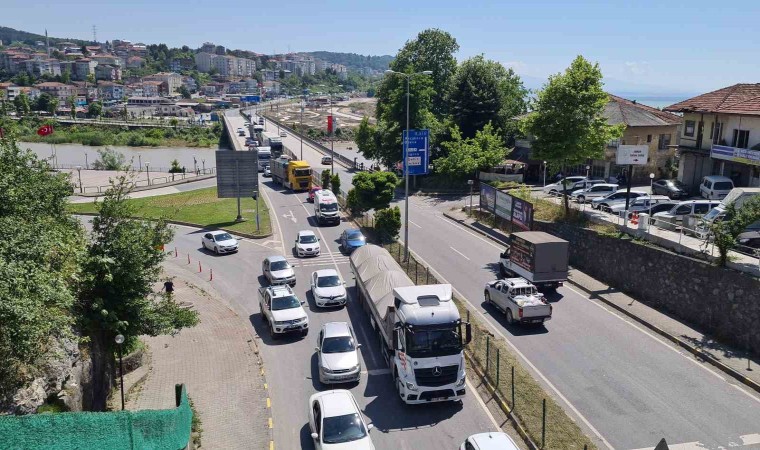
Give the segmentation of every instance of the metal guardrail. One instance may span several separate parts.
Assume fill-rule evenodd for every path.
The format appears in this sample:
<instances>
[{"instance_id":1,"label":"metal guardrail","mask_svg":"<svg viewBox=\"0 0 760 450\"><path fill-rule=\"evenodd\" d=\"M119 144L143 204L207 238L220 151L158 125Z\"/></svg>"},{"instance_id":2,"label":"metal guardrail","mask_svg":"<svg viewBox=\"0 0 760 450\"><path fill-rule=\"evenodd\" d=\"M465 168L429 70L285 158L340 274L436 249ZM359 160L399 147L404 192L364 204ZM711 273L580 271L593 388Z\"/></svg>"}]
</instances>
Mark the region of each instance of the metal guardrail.
<instances>
[{"instance_id":1,"label":"metal guardrail","mask_svg":"<svg viewBox=\"0 0 760 450\"><path fill-rule=\"evenodd\" d=\"M176 174L153 177L150 178L150 184L146 178L128 183L128 187L132 189L140 187L156 186L157 187L162 185L185 180L190 178L187 173L176 173ZM98 193L103 193L113 186L110 185L90 186L81 186L77 183L72 183L72 186L75 192L87 194ZM204 171L199 169L197 174L191 178L196 178L202 176L215 174L216 170L215 168L209 168Z\"/></svg>"}]
</instances>

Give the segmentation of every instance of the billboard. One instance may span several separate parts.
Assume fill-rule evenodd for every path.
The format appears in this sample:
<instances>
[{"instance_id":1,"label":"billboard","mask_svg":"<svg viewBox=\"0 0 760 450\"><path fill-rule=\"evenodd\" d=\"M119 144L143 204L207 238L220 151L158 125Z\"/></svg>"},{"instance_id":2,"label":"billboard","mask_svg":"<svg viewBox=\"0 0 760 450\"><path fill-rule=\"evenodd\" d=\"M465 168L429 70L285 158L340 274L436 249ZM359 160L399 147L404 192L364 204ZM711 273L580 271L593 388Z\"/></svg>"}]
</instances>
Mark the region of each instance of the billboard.
<instances>
[{"instance_id":1,"label":"billboard","mask_svg":"<svg viewBox=\"0 0 760 450\"><path fill-rule=\"evenodd\" d=\"M504 192L500 191L496 191L495 202L495 215L509 221L512 219L512 206L513 202L512 200L512 196Z\"/></svg>"},{"instance_id":2,"label":"billboard","mask_svg":"<svg viewBox=\"0 0 760 450\"><path fill-rule=\"evenodd\" d=\"M238 198L251 197L254 192L258 192L258 157L257 152L244 151L240 152L225 150L215 151L216 157L217 184L218 198Z\"/></svg>"},{"instance_id":3,"label":"billboard","mask_svg":"<svg viewBox=\"0 0 760 450\"><path fill-rule=\"evenodd\" d=\"M747 164L760 166L760 151L756 150L739 148L713 144L711 150L711 157L717 159L722 159Z\"/></svg>"},{"instance_id":4,"label":"billboard","mask_svg":"<svg viewBox=\"0 0 760 450\"><path fill-rule=\"evenodd\" d=\"M616 165L645 165L648 160L649 145L619 145L617 151Z\"/></svg>"},{"instance_id":5,"label":"billboard","mask_svg":"<svg viewBox=\"0 0 760 450\"><path fill-rule=\"evenodd\" d=\"M480 207L483 211L493 212L495 211L495 207L496 189L493 187L484 183L481 184Z\"/></svg>"},{"instance_id":6,"label":"billboard","mask_svg":"<svg viewBox=\"0 0 760 450\"><path fill-rule=\"evenodd\" d=\"M521 199L514 197L512 205L513 206L512 213L512 222L519 227L525 230L531 230L532 226L533 210L532 204Z\"/></svg>"}]
</instances>

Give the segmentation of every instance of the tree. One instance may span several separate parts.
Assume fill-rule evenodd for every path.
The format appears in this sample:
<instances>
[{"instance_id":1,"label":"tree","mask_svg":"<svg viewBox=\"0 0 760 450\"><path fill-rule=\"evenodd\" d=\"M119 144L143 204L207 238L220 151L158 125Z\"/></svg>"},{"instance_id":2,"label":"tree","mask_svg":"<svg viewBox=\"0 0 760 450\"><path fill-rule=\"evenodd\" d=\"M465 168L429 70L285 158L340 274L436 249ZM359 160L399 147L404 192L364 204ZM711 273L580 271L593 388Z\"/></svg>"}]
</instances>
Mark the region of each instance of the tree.
<instances>
[{"instance_id":1,"label":"tree","mask_svg":"<svg viewBox=\"0 0 760 450\"><path fill-rule=\"evenodd\" d=\"M390 240L394 240L398 237L401 226L401 213L398 206L394 206L393 208L387 208L376 211L374 218L374 226L381 240L389 239Z\"/></svg>"},{"instance_id":2,"label":"tree","mask_svg":"<svg viewBox=\"0 0 760 450\"><path fill-rule=\"evenodd\" d=\"M324 189L328 189L330 184L331 174L329 170L326 169L322 171L321 176L321 187Z\"/></svg>"},{"instance_id":3,"label":"tree","mask_svg":"<svg viewBox=\"0 0 760 450\"><path fill-rule=\"evenodd\" d=\"M37 111L48 111L50 100L51 102L52 96L47 93L42 93L37 99L35 103L34 110Z\"/></svg>"},{"instance_id":4,"label":"tree","mask_svg":"<svg viewBox=\"0 0 760 450\"><path fill-rule=\"evenodd\" d=\"M455 124L460 128L462 135L466 138L472 137L488 123L493 123L500 133L506 138L508 128L515 123L514 117L527 111L526 97L528 93L518 75L511 69L505 69L500 63L486 59L481 55L463 61L452 78L446 97L449 111ZM515 130L513 125L510 130L513 134Z\"/></svg>"},{"instance_id":5,"label":"tree","mask_svg":"<svg viewBox=\"0 0 760 450\"><path fill-rule=\"evenodd\" d=\"M110 170L115 171L124 170L126 167L126 157L121 153L108 147L98 150L99 159L94 162L92 167L96 170Z\"/></svg>"},{"instance_id":6,"label":"tree","mask_svg":"<svg viewBox=\"0 0 760 450\"><path fill-rule=\"evenodd\" d=\"M502 139L495 131L492 125L488 122L482 130L477 131L474 138L464 139L455 125L451 131L452 140L441 143L447 152L447 156L435 160L435 167L437 172L447 174L457 178L462 178L475 173L478 170L487 170L503 162L506 155L506 148Z\"/></svg>"},{"instance_id":7,"label":"tree","mask_svg":"<svg viewBox=\"0 0 760 450\"><path fill-rule=\"evenodd\" d=\"M191 98L191 94L189 90L188 90L186 86L182 85L183 86L180 86L178 90L183 99L189 99Z\"/></svg>"},{"instance_id":8,"label":"tree","mask_svg":"<svg viewBox=\"0 0 760 450\"><path fill-rule=\"evenodd\" d=\"M67 106L69 107L70 111L70 115L72 119L76 118L76 98L73 94L67 98Z\"/></svg>"},{"instance_id":9,"label":"tree","mask_svg":"<svg viewBox=\"0 0 760 450\"><path fill-rule=\"evenodd\" d=\"M564 73L551 76L543 89L538 92L533 112L521 121L521 128L524 133L534 137L532 144L532 158L536 160L545 160L564 171L571 165L581 164L590 159L603 157L606 143L622 135L624 125L613 126L608 124L603 114L609 96L603 91L602 74L598 64L592 64L579 55ZM569 205L567 193L564 197L565 212L569 214Z\"/></svg>"},{"instance_id":10,"label":"tree","mask_svg":"<svg viewBox=\"0 0 760 450\"><path fill-rule=\"evenodd\" d=\"M83 269L82 292L78 306L83 328L90 339L93 374L93 409L98 410L104 409L107 395L114 383L114 337L118 334L123 334L127 348L141 335L153 336L175 332L181 328L193 326L198 322L197 312L183 308L170 297L155 293L152 288L159 279L161 264L166 255L162 248L172 237L172 231L163 219L153 220L132 219L136 214L135 208L127 200L129 182L125 176L120 176L113 184L97 207L98 211L92 222L91 242Z\"/></svg>"},{"instance_id":11,"label":"tree","mask_svg":"<svg viewBox=\"0 0 760 450\"><path fill-rule=\"evenodd\" d=\"M340 189L341 181L339 176L336 172L330 179L330 187L333 193L337 195L341 194L340 193Z\"/></svg>"},{"instance_id":12,"label":"tree","mask_svg":"<svg viewBox=\"0 0 760 450\"><path fill-rule=\"evenodd\" d=\"M88 109L88 115L91 117L99 117L102 115L103 107L102 102L98 101L97 101L90 103Z\"/></svg>"},{"instance_id":13,"label":"tree","mask_svg":"<svg viewBox=\"0 0 760 450\"><path fill-rule=\"evenodd\" d=\"M169 121L169 124L173 127L175 128L178 127L179 123L179 121L176 117L172 117Z\"/></svg>"},{"instance_id":14,"label":"tree","mask_svg":"<svg viewBox=\"0 0 760 450\"><path fill-rule=\"evenodd\" d=\"M48 111L51 115L55 116L59 106L60 102L58 98L56 97L52 97L48 103L47 113Z\"/></svg>"},{"instance_id":15,"label":"tree","mask_svg":"<svg viewBox=\"0 0 760 450\"><path fill-rule=\"evenodd\" d=\"M0 244L0 343L0 404L22 384L39 375L40 366L44 365L55 341L64 338L75 339L71 329L75 321L72 311L76 296L76 281L80 274L79 266L84 255L85 242L81 227L66 211L67 198L71 192L69 176L51 171L49 165L29 150L22 150L16 145L13 127L3 123L5 138L0 140L0 213L0 225L5 231Z\"/></svg>"},{"instance_id":16,"label":"tree","mask_svg":"<svg viewBox=\"0 0 760 450\"><path fill-rule=\"evenodd\" d=\"M748 226L760 220L760 196L756 195L747 201L738 209L732 201L726 208L725 216L720 220L715 220L710 228L713 235L715 244L719 251L718 266L725 266L728 258L728 251L737 245L737 237L746 230Z\"/></svg>"},{"instance_id":17,"label":"tree","mask_svg":"<svg viewBox=\"0 0 760 450\"><path fill-rule=\"evenodd\" d=\"M17 95L13 102L16 109L17 114L20 116L25 116L29 114L31 110L31 106L30 104L29 97L23 91L18 95Z\"/></svg>"},{"instance_id":18,"label":"tree","mask_svg":"<svg viewBox=\"0 0 760 450\"><path fill-rule=\"evenodd\" d=\"M98 84L94 74L93 73L89 73L86 78L86 81L91 84L94 85Z\"/></svg>"},{"instance_id":19,"label":"tree","mask_svg":"<svg viewBox=\"0 0 760 450\"><path fill-rule=\"evenodd\" d=\"M65 70L61 75L61 83L68 84L71 82L71 73L69 70Z\"/></svg>"},{"instance_id":20,"label":"tree","mask_svg":"<svg viewBox=\"0 0 760 450\"><path fill-rule=\"evenodd\" d=\"M377 144L377 128L373 125L369 123L369 118L365 116L360 123L355 133L354 140L356 142L358 150L365 158L373 160L378 159Z\"/></svg>"},{"instance_id":21,"label":"tree","mask_svg":"<svg viewBox=\"0 0 760 450\"><path fill-rule=\"evenodd\" d=\"M393 199L398 179L395 174L388 172L360 172L353 176L352 182L360 207L365 211L371 209L379 210L388 207Z\"/></svg>"},{"instance_id":22,"label":"tree","mask_svg":"<svg viewBox=\"0 0 760 450\"><path fill-rule=\"evenodd\" d=\"M350 189L347 194L346 201L346 205L350 212L352 216L357 217L362 215L366 210L359 200L358 195L358 191L355 189Z\"/></svg>"}]
</instances>

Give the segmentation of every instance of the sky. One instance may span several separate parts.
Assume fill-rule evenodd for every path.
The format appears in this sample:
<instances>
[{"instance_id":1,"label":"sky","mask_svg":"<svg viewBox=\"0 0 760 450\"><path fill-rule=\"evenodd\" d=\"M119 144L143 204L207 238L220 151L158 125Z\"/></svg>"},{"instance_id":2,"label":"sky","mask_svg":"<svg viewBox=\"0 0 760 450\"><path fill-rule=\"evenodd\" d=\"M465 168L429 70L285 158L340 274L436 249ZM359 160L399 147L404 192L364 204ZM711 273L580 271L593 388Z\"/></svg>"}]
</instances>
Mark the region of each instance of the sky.
<instances>
[{"instance_id":1,"label":"sky","mask_svg":"<svg viewBox=\"0 0 760 450\"><path fill-rule=\"evenodd\" d=\"M703 93L741 82L760 83L760 37L755 27L760 21L760 0L734 0L727 4L713 0L595 0L472 1L386 1L291 0L287 2L259 2L175 0L118 2L113 0L37 0L31 8L28 0L1 0L0 25L43 34L46 27L52 37L92 39L92 26L96 24L98 41L117 39L197 48L207 41L230 48L272 53L321 50L393 56L404 43L426 28L439 28L452 34L459 44L458 61L479 54L514 68L531 88L539 87L549 75L564 70L578 54L600 64L608 90L615 92L635 92L666 96Z\"/></svg>"}]
</instances>

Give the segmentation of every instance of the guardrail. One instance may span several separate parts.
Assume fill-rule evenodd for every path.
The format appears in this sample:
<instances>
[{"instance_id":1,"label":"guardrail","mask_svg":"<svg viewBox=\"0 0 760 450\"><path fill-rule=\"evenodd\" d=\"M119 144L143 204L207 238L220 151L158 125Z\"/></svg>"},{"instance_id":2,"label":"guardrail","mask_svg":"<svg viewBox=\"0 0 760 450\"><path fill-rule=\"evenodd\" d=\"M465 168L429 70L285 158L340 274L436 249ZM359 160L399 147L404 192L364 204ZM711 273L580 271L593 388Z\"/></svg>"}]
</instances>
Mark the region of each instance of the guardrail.
<instances>
[{"instance_id":1,"label":"guardrail","mask_svg":"<svg viewBox=\"0 0 760 450\"><path fill-rule=\"evenodd\" d=\"M131 189L150 187L161 187L161 185L169 184L187 180L199 179L208 175L212 175L217 172L214 167L203 171L199 169L198 174L179 173L160 176L137 180L126 184ZM105 193L112 185L86 186L81 186L76 182L71 184L75 192L86 194Z\"/></svg>"}]
</instances>

